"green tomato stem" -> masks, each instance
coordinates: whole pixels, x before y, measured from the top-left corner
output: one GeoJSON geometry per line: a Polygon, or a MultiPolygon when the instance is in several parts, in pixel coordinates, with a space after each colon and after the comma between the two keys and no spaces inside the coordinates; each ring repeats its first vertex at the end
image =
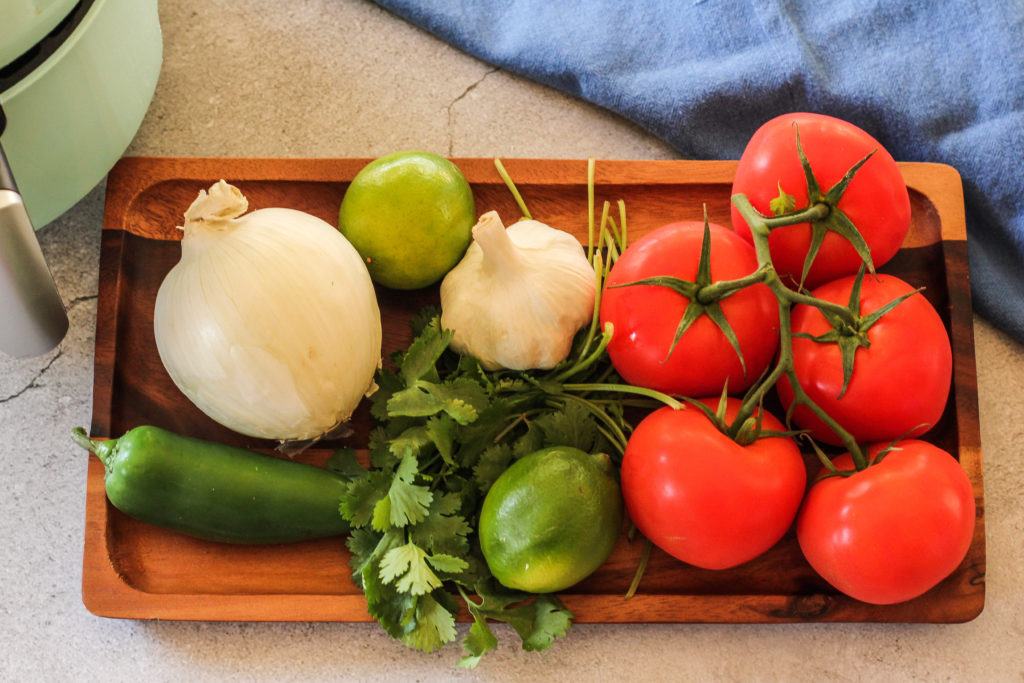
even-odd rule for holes
{"type": "MultiPolygon", "coordinates": [[[[830,303],[803,293],[793,291],[783,283],[772,263],[769,246],[769,236],[772,229],[786,225],[801,223],[828,215],[828,207],[820,203],[806,209],[774,217],[766,217],[756,210],[745,195],[733,195],[732,200],[750,228],[759,267],[758,271],[747,277],[765,283],[778,299],[780,347],[776,364],[772,371],[748,392],[735,419],[726,431],[733,439],[762,402],[766,392],[785,375],[794,393],[794,405],[804,405],[838,436],[845,448],[849,451],[857,470],[866,468],[869,464],[863,451],[852,435],[843,428],[807,395],[796,376],[793,361],[791,306],[797,302],[832,311],[845,320],[855,323],[855,316],[849,308],[830,303]]],[[[827,469],[832,464],[819,449],[814,450],[827,469]]],[[[730,282],[720,283],[728,289],[730,282]]]]}
{"type": "Polygon", "coordinates": [[[719,301],[736,292],[756,284],[765,282],[771,273],[771,268],[760,267],[757,271],[746,276],[732,280],[721,280],[700,288],[695,295],[698,303],[706,305],[719,301]]]}

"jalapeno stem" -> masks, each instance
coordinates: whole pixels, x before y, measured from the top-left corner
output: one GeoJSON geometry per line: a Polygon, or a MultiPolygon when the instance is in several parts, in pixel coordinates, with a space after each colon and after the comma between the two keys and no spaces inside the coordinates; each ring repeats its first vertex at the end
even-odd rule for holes
{"type": "Polygon", "coordinates": [[[71,432],[71,436],[75,443],[98,457],[106,467],[113,453],[113,445],[117,441],[94,439],[90,438],[82,427],[75,427],[71,432]]]}

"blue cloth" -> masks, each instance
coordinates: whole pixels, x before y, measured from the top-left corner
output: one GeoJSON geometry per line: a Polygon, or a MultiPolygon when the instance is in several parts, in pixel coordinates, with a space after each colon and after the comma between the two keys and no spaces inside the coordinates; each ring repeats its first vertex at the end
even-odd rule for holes
{"type": "Polygon", "coordinates": [[[946,163],[958,169],[964,182],[974,309],[1020,341],[1024,341],[1024,2],[1019,0],[581,0],[378,0],[381,5],[461,49],[488,62],[621,114],[675,147],[684,157],[736,159],[757,127],[776,115],[793,111],[813,111],[846,119],[873,134],[898,160],[946,163]]]}

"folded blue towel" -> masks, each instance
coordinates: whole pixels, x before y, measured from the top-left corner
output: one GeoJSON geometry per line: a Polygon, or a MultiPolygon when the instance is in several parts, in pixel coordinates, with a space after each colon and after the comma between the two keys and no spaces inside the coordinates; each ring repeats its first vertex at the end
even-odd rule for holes
{"type": "Polygon", "coordinates": [[[738,159],[750,135],[769,118],[791,111],[814,111],[848,120],[874,135],[898,160],[946,163],[960,171],[964,185],[975,310],[1019,340],[1024,341],[1024,5],[1020,0],[841,0],[826,3],[785,0],[587,0],[576,2],[549,0],[376,0],[381,5],[457,47],[488,62],[614,111],[647,129],[690,158],[738,159]]]}

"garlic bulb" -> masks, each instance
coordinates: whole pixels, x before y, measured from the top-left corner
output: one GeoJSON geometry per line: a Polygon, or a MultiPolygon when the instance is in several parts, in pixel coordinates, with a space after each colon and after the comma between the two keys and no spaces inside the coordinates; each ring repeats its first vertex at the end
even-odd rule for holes
{"type": "Polygon", "coordinates": [[[455,351],[476,357],[486,369],[550,369],[569,355],[574,334],[592,319],[595,293],[595,274],[579,241],[569,234],[534,220],[521,220],[506,229],[495,211],[483,214],[473,229],[473,241],[463,258],[443,279],[440,292],[442,310],[441,325],[454,333],[451,345],[455,351]]]}
{"type": "Polygon", "coordinates": [[[175,384],[205,414],[227,427],[250,436],[285,441],[315,439],[347,421],[362,397],[375,386],[372,378],[381,361],[381,318],[368,271],[358,254],[337,229],[317,217],[289,208],[265,208],[243,216],[249,204],[238,189],[221,180],[199,196],[186,212],[181,258],[162,282],[155,302],[154,331],[160,358],[175,384]]]}

